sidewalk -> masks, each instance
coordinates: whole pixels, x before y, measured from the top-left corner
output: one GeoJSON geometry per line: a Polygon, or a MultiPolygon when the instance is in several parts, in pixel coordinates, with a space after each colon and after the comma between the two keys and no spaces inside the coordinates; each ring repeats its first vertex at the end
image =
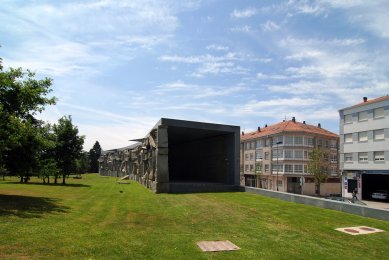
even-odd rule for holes
{"type": "Polygon", "coordinates": [[[380,202],[374,201],[362,200],[362,202],[364,202],[368,207],[381,209],[388,210],[389,212],[389,203],[387,202],[380,202]]]}

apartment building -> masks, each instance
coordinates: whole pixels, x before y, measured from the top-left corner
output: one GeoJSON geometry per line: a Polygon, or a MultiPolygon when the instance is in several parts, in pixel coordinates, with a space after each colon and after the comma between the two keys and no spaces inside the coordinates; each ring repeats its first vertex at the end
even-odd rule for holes
{"type": "Polygon", "coordinates": [[[370,100],[364,97],[362,102],[353,106],[339,110],[340,122],[340,169],[342,173],[342,195],[351,198],[353,190],[357,189],[359,199],[371,199],[372,193],[382,190],[389,191],[389,95],[370,100]]]}
{"type": "Polygon", "coordinates": [[[248,133],[242,133],[241,138],[241,179],[244,185],[249,186],[293,193],[311,195],[315,194],[315,188],[314,181],[308,171],[309,153],[316,147],[321,147],[325,152],[330,165],[329,169],[327,182],[321,185],[321,195],[340,194],[341,187],[339,175],[338,153],[339,139],[338,135],[322,128],[320,124],[316,126],[310,125],[305,122],[298,122],[294,119],[263,127],[258,127],[257,131],[248,133]]]}

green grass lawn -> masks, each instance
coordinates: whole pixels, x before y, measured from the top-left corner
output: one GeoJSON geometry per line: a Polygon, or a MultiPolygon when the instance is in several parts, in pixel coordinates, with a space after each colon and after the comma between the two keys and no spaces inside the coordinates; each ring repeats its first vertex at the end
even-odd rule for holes
{"type": "Polygon", "coordinates": [[[0,259],[59,258],[82,259],[251,259],[389,259],[389,222],[366,218],[340,212],[292,203],[247,193],[160,194],[155,194],[136,182],[128,184],[117,184],[115,178],[103,178],[92,173],[80,179],[68,179],[69,185],[42,185],[38,179],[32,179],[32,184],[18,184],[16,178],[0,182],[0,259]],[[230,240],[242,249],[237,251],[206,253],[201,252],[195,243],[202,240],[230,240]],[[367,235],[353,236],[336,231],[334,228],[364,225],[385,230],[386,232],[367,235]]]}

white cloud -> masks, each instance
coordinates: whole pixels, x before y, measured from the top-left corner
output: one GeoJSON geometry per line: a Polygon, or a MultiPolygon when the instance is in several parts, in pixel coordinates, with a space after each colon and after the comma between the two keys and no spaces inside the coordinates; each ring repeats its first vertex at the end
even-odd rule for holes
{"type": "Polygon", "coordinates": [[[161,95],[167,93],[172,96],[172,91],[180,95],[180,98],[197,99],[210,98],[220,96],[218,97],[224,96],[228,96],[245,90],[246,88],[243,86],[237,85],[239,86],[222,86],[224,87],[216,86],[199,85],[193,84],[188,84],[181,81],[175,81],[177,82],[167,83],[156,87],[153,93],[161,95]]]}
{"type": "Polygon", "coordinates": [[[246,25],[245,26],[237,27],[235,27],[231,28],[231,31],[234,32],[252,33],[253,33],[253,31],[251,27],[252,26],[246,25]]]}
{"type": "Polygon", "coordinates": [[[215,56],[207,54],[206,55],[192,56],[166,55],[160,56],[159,59],[160,61],[193,64],[197,64],[201,65],[190,75],[197,77],[202,77],[208,74],[216,75],[221,74],[246,74],[251,70],[244,67],[236,64],[237,61],[245,61],[249,60],[256,61],[268,62],[268,59],[260,59],[249,57],[247,55],[230,52],[224,55],[220,56],[215,56]]]}
{"type": "Polygon", "coordinates": [[[389,23],[389,6],[386,0],[367,1],[359,0],[349,0],[345,1],[339,0],[323,0],[322,3],[327,6],[331,8],[339,9],[343,9],[350,23],[358,27],[360,26],[366,30],[380,37],[385,38],[389,38],[389,27],[387,26],[389,23]]]}
{"type": "Polygon", "coordinates": [[[220,45],[214,44],[210,44],[212,45],[209,45],[205,48],[209,50],[224,51],[228,51],[229,49],[229,47],[227,46],[220,45]]]}
{"type": "Polygon", "coordinates": [[[280,26],[274,22],[269,20],[267,22],[261,25],[263,30],[266,32],[268,31],[272,31],[280,29],[280,26]]]}
{"type": "Polygon", "coordinates": [[[236,10],[236,9],[229,15],[233,18],[248,18],[257,14],[258,12],[256,9],[252,8],[247,8],[249,9],[241,10],[236,10]]]}

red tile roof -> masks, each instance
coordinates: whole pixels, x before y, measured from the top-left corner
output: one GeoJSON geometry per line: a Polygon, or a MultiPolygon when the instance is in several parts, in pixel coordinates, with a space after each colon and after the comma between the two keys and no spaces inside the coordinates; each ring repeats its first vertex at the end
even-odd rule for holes
{"type": "Polygon", "coordinates": [[[294,122],[291,120],[289,120],[265,127],[260,129],[261,131],[250,132],[240,136],[241,141],[248,140],[265,136],[288,132],[291,133],[297,133],[295,132],[301,133],[321,135],[328,137],[335,138],[340,137],[334,133],[319,127],[311,125],[298,122],[294,122]]]}
{"type": "Polygon", "coordinates": [[[342,110],[346,109],[353,108],[366,105],[382,101],[387,100],[389,100],[389,95],[384,96],[373,99],[365,101],[367,102],[362,102],[352,106],[342,109],[342,110]]]}

